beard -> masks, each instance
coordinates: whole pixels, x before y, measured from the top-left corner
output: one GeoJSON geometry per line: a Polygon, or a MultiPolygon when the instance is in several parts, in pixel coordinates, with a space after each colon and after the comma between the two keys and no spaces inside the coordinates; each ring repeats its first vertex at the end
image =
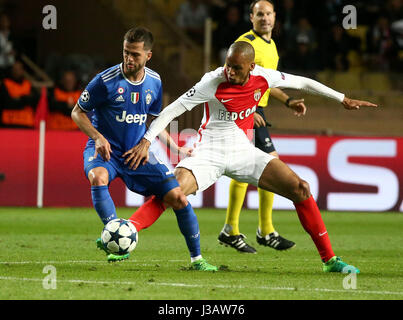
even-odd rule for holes
{"type": "Polygon", "coordinates": [[[145,63],[143,64],[136,64],[132,65],[129,69],[129,67],[127,63],[125,63],[125,73],[129,76],[133,76],[137,74],[138,72],[142,70],[145,65],[145,63]]]}

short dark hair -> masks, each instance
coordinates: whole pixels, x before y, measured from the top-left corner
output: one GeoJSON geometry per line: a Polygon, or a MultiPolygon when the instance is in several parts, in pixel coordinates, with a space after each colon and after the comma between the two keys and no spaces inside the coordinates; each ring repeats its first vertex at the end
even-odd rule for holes
{"type": "Polygon", "coordinates": [[[137,42],[144,42],[144,49],[151,50],[154,42],[154,39],[152,34],[147,28],[143,27],[137,27],[129,30],[128,30],[124,36],[124,41],[126,41],[130,43],[137,42]]]}
{"type": "Polygon", "coordinates": [[[274,2],[271,0],[255,0],[250,4],[249,9],[250,14],[253,14],[253,10],[256,4],[261,1],[265,1],[269,3],[273,6],[273,10],[275,6],[274,7],[274,2]]]}
{"type": "Polygon", "coordinates": [[[243,41],[235,41],[229,48],[227,55],[239,54],[243,55],[252,62],[254,61],[255,57],[255,52],[254,48],[249,42],[243,41]]]}

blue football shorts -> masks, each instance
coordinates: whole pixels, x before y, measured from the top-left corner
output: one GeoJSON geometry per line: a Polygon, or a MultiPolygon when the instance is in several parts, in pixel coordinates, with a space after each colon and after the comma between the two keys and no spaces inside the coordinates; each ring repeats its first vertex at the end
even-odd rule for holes
{"type": "Polygon", "coordinates": [[[166,165],[159,160],[152,152],[149,152],[149,161],[144,165],[140,164],[138,168],[135,170],[130,169],[124,162],[125,158],[120,158],[114,153],[112,153],[110,161],[104,161],[99,154],[94,160],[95,146],[90,145],[85,148],[83,155],[84,161],[84,171],[87,178],[90,170],[97,167],[102,167],[106,168],[109,174],[109,184],[117,177],[122,179],[129,190],[144,196],[149,196],[154,195],[163,200],[164,195],[174,188],[179,187],[179,185],[173,173],[168,169],[166,165]]]}

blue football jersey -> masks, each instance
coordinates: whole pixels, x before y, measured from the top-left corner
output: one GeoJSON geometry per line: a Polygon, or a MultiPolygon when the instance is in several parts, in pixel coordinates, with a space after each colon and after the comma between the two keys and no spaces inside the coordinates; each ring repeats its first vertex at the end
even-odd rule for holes
{"type": "MultiPolygon", "coordinates": [[[[159,74],[145,66],[145,76],[140,82],[133,82],[126,78],[123,72],[123,65],[119,64],[108,69],[96,75],[87,86],[78,100],[78,104],[81,109],[86,112],[93,111],[93,115],[91,120],[93,125],[108,141],[111,145],[113,151],[112,155],[119,157],[125,152],[139,143],[146,131],[146,121],[148,115],[158,116],[161,110],[162,102],[162,84],[159,74]]],[[[93,140],[89,139],[87,145],[95,144],[93,140]]]]}

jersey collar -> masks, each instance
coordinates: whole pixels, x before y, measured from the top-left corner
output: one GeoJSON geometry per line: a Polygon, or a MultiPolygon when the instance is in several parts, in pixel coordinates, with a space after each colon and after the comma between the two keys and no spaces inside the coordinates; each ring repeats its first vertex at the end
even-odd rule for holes
{"type": "Polygon", "coordinates": [[[123,76],[126,81],[133,85],[139,85],[143,83],[146,77],[146,73],[144,69],[144,75],[142,79],[136,82],[134,82],[128,79],[124,73],[123,68],[123,63],[120,64],[120,69],[123,76]]]}
{"type": "Polygon", "coordinates": [[[269,44],[271,44],[271,39],[269,40],[264,39],[258,32],[253,29],[252,30],[253,34],[254,33],[264,41],[269,44]]]}

